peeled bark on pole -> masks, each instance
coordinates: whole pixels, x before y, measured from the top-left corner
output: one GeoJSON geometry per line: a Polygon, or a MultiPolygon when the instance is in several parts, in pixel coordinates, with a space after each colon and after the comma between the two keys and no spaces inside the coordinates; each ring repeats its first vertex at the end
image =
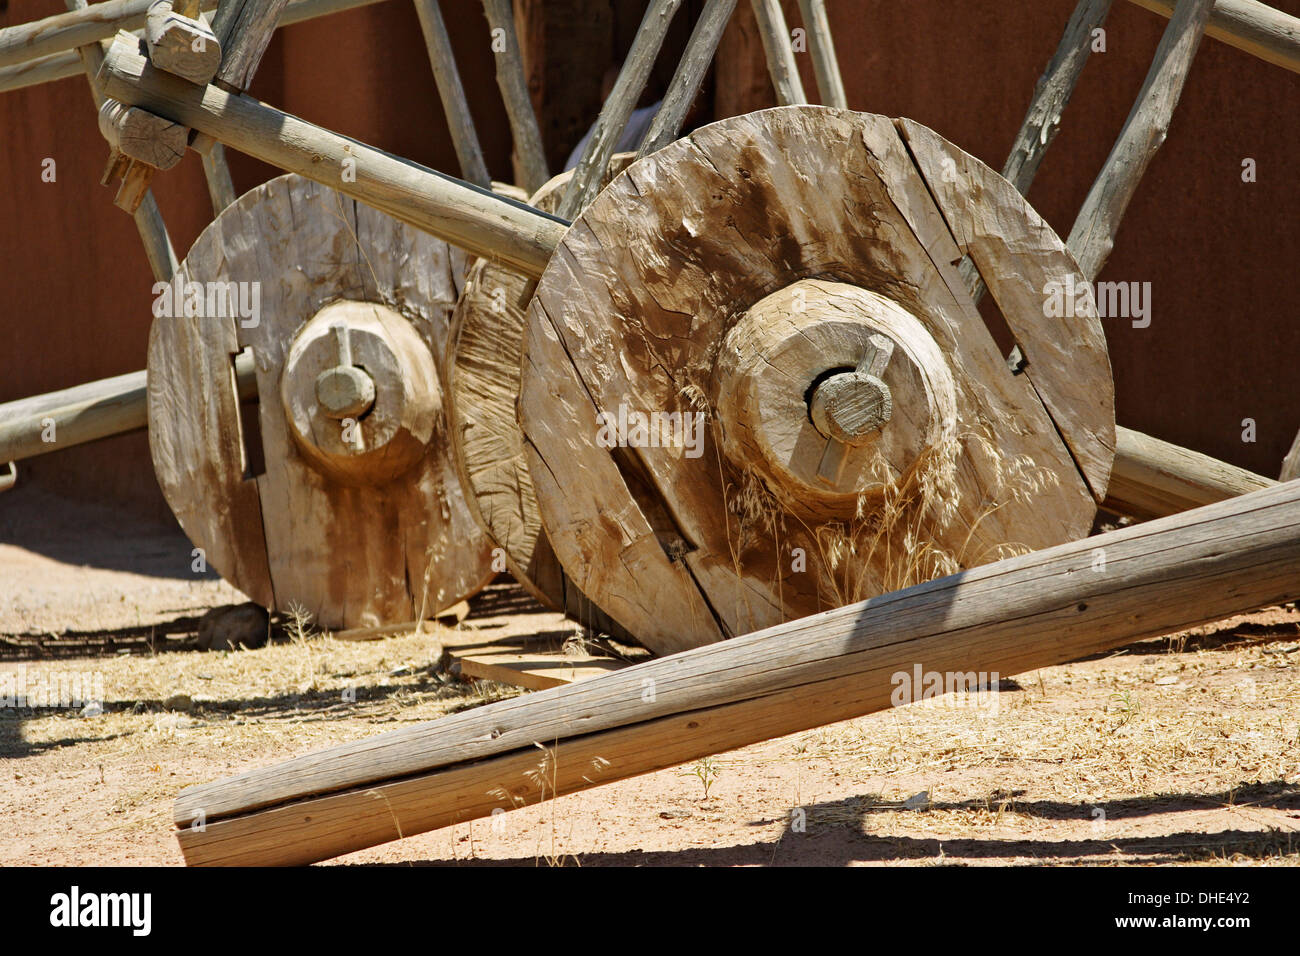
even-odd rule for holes
{"type": "Polygon", "coordinates": [[[913,672],[1018,674],[1300,596],[1300,484],[1284,484],[1215,505],[1004,561],[576,684],[505,701],[181,791],[173,811],[182,852],[190,864],[290,864],[310,862],[758,742],[887,708],[896,702],[897,674],[913,672]]]}

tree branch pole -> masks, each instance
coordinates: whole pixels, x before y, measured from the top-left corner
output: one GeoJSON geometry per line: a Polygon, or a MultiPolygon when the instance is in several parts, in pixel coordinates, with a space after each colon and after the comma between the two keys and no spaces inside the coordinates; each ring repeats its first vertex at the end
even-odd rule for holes
{"type": "Polygon", "coordinates": [[[438,0],[414,0],[439,95],[460,167],[463,179],[483,188],[490,188],[491,178],[488,172],[452,47],[438,0]]]}
{"type": "Polygon", "coordinates": [[[497,80],[511,128],[515,154],[522,186],[532,196],[550,177],[536,114],[529,93],[510,0],[482,0],[492,36],[497,80]],[[494,45],[499,32],[504,47],[498,51],[494,45]]]}
{"type": "Polygon", "coordinates": [[[603,105],[586,145],[557,209],[557,214],[566,219],[575,218],[597,194],[611,157],[645,87],[673,17],[681,5],[681,0],[651,0],[613,88],[603,105]]]}
{"type": "Polygon", "coordinates": [[[736,4],[736,0],[708,0],[695,25],[660,108],[653,119],[636,155],[638,159],[657,151],[676,139],[707,72],[736,4]]]}

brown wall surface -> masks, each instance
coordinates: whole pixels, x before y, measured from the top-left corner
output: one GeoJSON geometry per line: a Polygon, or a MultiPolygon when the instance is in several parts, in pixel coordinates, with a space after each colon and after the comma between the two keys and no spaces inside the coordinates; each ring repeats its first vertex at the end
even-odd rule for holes
{"type": "MultiPolygon", "coordinates": [[[[1151,327],[1135,330],[1126,319],[1106,320],[1121,423],[1273,476],[1300,423],[1300,393],[1294,375],[1300,332],[1290,293],[1300,256],[1297,228],[1300,77],[1208,38],[1202,46],[1169,135],[1133,201],[1102,279],[1152,283],[1151,327]],[[1247,156],[1257,161],[1258,182],[1242,183],[1240,165],[1247,156]],[[1243,418],[1257,421],[1257,443],[1241,442],[1243,418]]],[[[97,184],[106,155],[84,79],[76,78],[0,96],[0,402],[143,367],[153,282],[131,219],[112,205],[112,191],[97,184]],[[40,165],[47,156],[57,161],[57,182],[42,183],[40,165]]],[[[921,121],[994,167],[1000,169],[1042,69],[1055,47],[1075,0],[829,0],[830,16],[851,107],[921,121]]],[[[457,170],[414,11],[407,0],[393,1],[286,28],[272,41],[252,93],[286,110],[436,168],[457,170]]],[[[1107,23],[1107,52],[1093,55],[1029,197],[1063,236],[1124,121],[1167,20],[1117,0],[1107,23]]],[[[625,44],[631,0],[609,5],[586,0],[515,0],[532,34],[524,40],[550,157],[564,156],[594,114],[603,64],[625,44]]],[[[23,465],[21,480],[163,514],[143,437],[138,434],[50,455],[23,465]]],[[[475,0],[442,0],[492,174],[509,180],[509,139],[479,5],[475,0]]],[[[719,116],[772,104],[746,1],[719,54],[712,102],[719,116]]],[[[192,156],[155,180],[155,191],[181,256],[211,216],[198,159],[192,156]]],[[[19,0],[0,6],[0,27],[62,11],[61,0],[19,0]]],[[[268,167],[231,154],[236,187],[242,191],[275,174],[268,167]]],[[[800,58],[807,90],[816,88],[806,54],[800,58]]],[[[1277,0],[1275,6],[1300,15],[1300,0],[1277,0]]],[[[786,3],[791,26],[800,23],[795,2],[786,3]]]]}

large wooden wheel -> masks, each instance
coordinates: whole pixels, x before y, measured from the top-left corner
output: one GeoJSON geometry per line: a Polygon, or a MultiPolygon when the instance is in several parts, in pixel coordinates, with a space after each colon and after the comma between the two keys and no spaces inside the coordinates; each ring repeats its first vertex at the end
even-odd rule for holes
{"type": "Polygon", "coordinates": [[[178,273],[177,290],[201,293],[189,313],[156,318],[151,331],[148,362],[150,444],[158,480],[181,525],[212,566],[258,603],[281,610],[302,606],[324,627],[341,628],[411,620],[422,611],[428,616],[480,590],[492,576],[489,545],[465,505],[451,459],[439,365],[467,262],[460,251],[322,186],[288,174],[252,190],[224,211],[198,238],[178,273]],[[231,360],[246,346],[252,349],[259,399],[257,417],[266,472],[252,476],[231,360]],[[261,307],[252,319],[213,307],[212,289],[248,297],[257,289],[261,307]]]}
{"type": "MultiPolygon", "coordinates": [[[[526,466],[523,435],[518,423],[516,407],[520,386],[520,361],[526,310],[537,283],[499,263],[481,259],[473,265],[453,317],[448,372],[448,413],[455,460],[468,505],[504,558],[508,571],[540,601],[597,630],[610,630],[611,622],[568,579],[554,554],[542,526],[532,482],[526,466]]],[[[574,173],[567,170],[548,181],[529,200],[531,205],[553,213],[574,173]]],[[[632,153],[614,155],[607,173],[611,177],[631,163],[632,153]]]]}
{"type": "Polygon", "coordinates": [[[917,124],[826,108],[792,106],[713,123],[630,167],[577,219],[553,257],[529,307],[520,408],[530,472],[551,546],[577,587],[655,651],[670,652],[722,639],[1027,549],[1084,537],[1106,488],[1114,447],[1113,389],[1103,335],[1087,287],[1060,241],[1008,183],[977,161],[917,124]],[[1009,369],[957,273],[964,251],[972,257],[1027,361],[1022,375],[1009,369]],[[1044,303],[1052,282],[1073,291],[1073,319],[1048,318],[1044,303]],[[703,414],[702,446],[691,448],[692,428],[665,435],[703,414]]]}

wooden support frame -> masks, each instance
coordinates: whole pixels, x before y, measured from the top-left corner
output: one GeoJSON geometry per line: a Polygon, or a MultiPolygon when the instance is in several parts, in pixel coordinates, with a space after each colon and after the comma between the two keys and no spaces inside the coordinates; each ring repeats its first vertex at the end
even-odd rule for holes
{"type": "Polygon", "coordinates": [[[1300,596],[1300,486],[1292,482],[1180,515],[1032,553],[565,687],[555,688],[322,751],[180,792],[174,807],[178,841],[188,864],[216,865],[306,863],[765,740],[887,708],[897,687],[892,675],[919,667],[932,672],[1019,674],[1300,596]]]}
{"type": "MultiPolygon", "coordinates": [[[[139,233],[151,271],[157,281],[169,281],[180,266],[160,211],[151,192],[146,189],[131,212],[139,233]]],[[[105,102],[96,82],[96,76],[103,62],[104,54],[98,42],[91,42],[77,49],[76,53],[89,82],[93,101],[97,110],[102,110],[105,102]]],[[[86,0],[65,0],[70,11],[77,12],[87,9],[86,0]]]]}
{"type": "Polygon", "coordinates": [[[681,5],[682,0],[650,0],[631,48],[622,66],[615,84],[601,110],[582,154],[557,209],[557,214],[565,219],[572,219],[595,197],[620,137],[645,87],[672,19],[681,5]]]}
{"type": "Polygon", "coordinates": [[[1119,224],[1147,166],[1164,139],[1214,4],[1214,0],[1180,0],[1163,35],[1142,88],[1118,138],[1081,208],[1066,244],[1090,281],[1098,275],[1112,251],[1119,224]]]}
{"type": "Polygon", "coordinates": [[[138,106],[205,133],[244,153],[328,186],[477,255],[498,259],[533,277],[539,277],[568,225],[565,221],[317,126],[244,95],[234,96],[212,84],[202,89],[153,69],[138,52],[135,37],[123,33],[110,48],[98,78],[105,93],[129,105],[138,106]],[[355,181],[342,175],[345,167],[355,173],[355,181]]]}
{"type": "Polygon", "coordinates": [[[700,88],[736,5],[736,0],[708,0],[693,29],[675,74],[660,106],[636,154],[638,159],[658,150],[676,138],[700,88]]]}
{"type": "MultiPolygon", "coordinates": [[[[109,0],[93,5],[94,18],[79,20],[60,33],[59,25],[50,23],[53,18],[35,22],[44,26],[39,35],[42,44],[38,47],[29,45],[27,50],[43,50],[53,45],[53,50],[33,58],[17,58],[10,66],[0,66],[0,93],[72,76],[80,72],[80,62],[74,49],[63,45],[69,36],[88,36],[87,42],[109,41],[120,30],[143,32],[147,8],[154,0],[109,0]],[[110,5],[126,12],[118,19],[108,19],[110,5]]],[[[383,0],[292,0],[281,18],[281,27],[335,13],[387,1],[383,0]]],[[[216,10],[216,0],[203,0],[202,8],[206,11],[216,10]]],[[[34,25],[22,24],[8,29],[14,30],[34,25]]]]}
{"type": "MultiPolygon", "coordinates": [[[[1206,29],[1207,35],[1274,65],[1280,66],[1293,72],[1300,72],[1300,19],[1256,0],[1218,0],[1206,29]]],[[[1168,18],[1172,16],[1176,5],[1175,0],[1129,0],[1129,2],[1168,18]]]]}

